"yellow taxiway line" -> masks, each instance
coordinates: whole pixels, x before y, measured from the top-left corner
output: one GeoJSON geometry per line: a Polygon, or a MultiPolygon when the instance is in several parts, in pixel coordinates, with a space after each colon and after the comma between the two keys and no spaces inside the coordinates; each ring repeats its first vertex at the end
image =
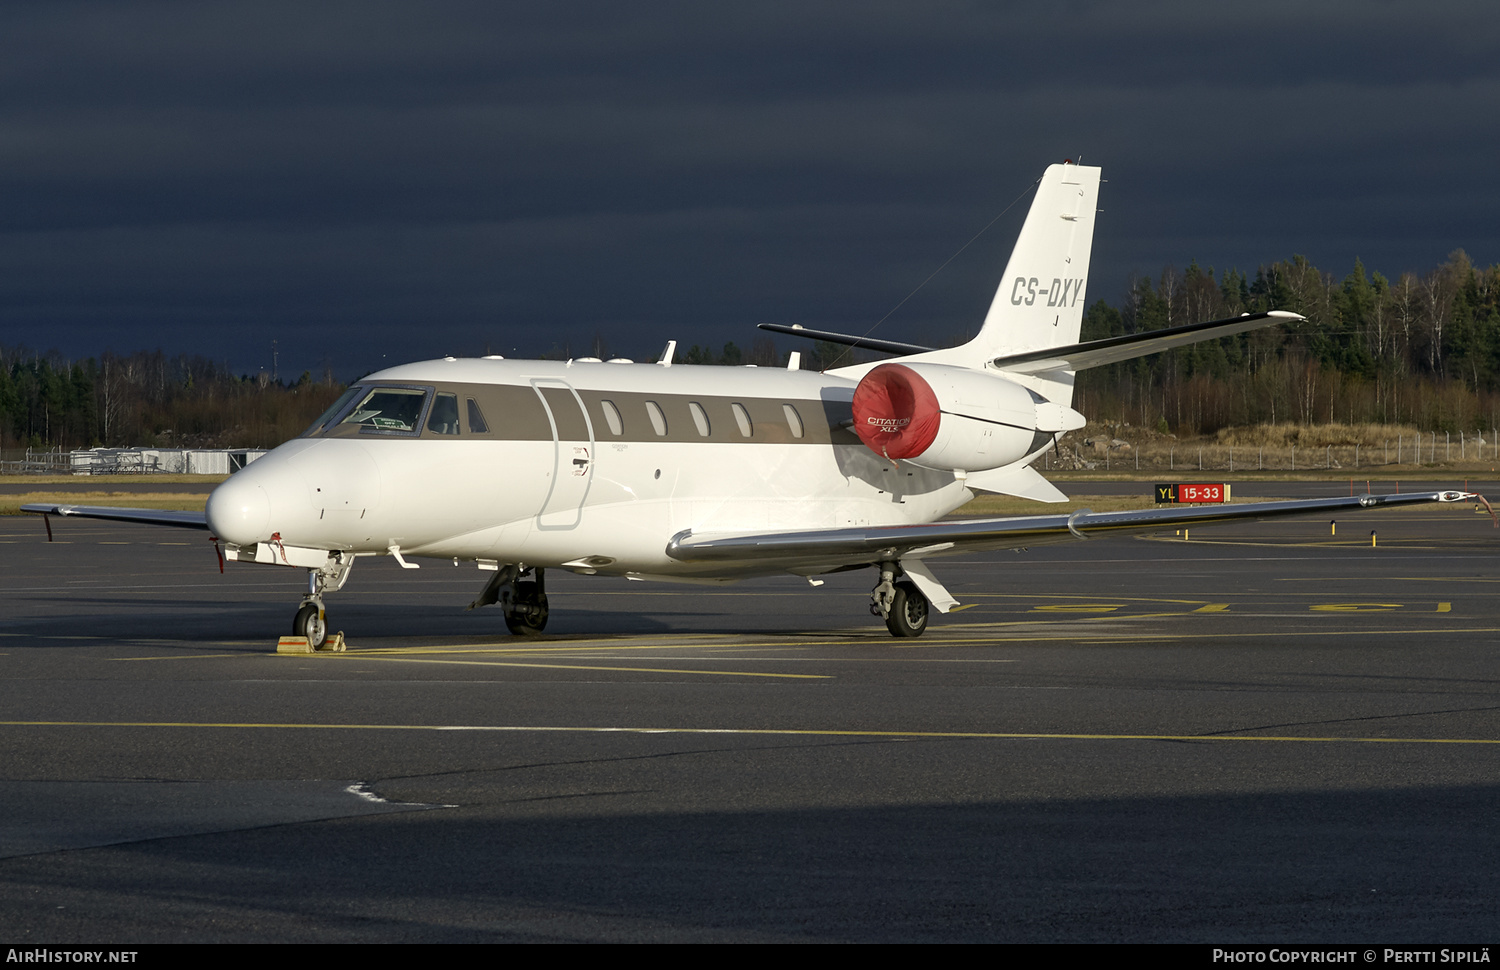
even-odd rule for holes
{"type": "Polygon", "coordinates": [[[492,667],[496,666],[566,670],[698,675],[806,679],[831,679],[831,675],[683,669],[625,667],[579,664],[565,664],[523,663],[511,661],[473,660],[447,660],[430,658],[376,656],[361,657],[357,653],[350,657],[346,652],[345,658],[401,663],[464,665],[492,667]]]}

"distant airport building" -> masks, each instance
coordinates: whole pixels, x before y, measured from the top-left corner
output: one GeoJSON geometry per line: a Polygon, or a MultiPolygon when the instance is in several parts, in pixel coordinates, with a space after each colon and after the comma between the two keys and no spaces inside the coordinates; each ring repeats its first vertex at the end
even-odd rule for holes
{"type": "Polygon", "coordinates": [[[87,450],[76,450],[68,453],[68,470],[77,475],[146,474],[189,474],[226,475],[238,470],[267,453],[262,449],[176,449],[154,448],[96,448],[87,450]]]}

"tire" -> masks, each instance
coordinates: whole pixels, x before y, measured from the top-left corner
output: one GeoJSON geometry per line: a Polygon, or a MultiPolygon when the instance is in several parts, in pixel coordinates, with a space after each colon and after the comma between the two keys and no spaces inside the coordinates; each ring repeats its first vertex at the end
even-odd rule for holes
{"type": "MultiPolygon", "coordinates": [[[[522,636],[535,636],[541,634],[546,626],[549,614],[547,597],[544,593],[539,595],[525,595],[517,599],[513,608],[505,613],[506,626],[513,635],[522,636]]],[[[524,585],[519,588],[524,590],[524,585]]]]}
{"type": "Polygon", "coordinates": [[[326,617],[320,617],[320,609],[316,604],[308,603],[301,606],[296,614],[293,625],[293,635],[306,637],[313,649],[320,649],[327,640],[327,630],[326,617]]]}
{"type": "Polygon", "coordinates": [[[893,636],[900,638],[912,638],[921,636],[927,627],[930,610],[929,602],[914,585],[906,582],[896,584],[891,607],[886,619],[887,628],[893,636]]]}

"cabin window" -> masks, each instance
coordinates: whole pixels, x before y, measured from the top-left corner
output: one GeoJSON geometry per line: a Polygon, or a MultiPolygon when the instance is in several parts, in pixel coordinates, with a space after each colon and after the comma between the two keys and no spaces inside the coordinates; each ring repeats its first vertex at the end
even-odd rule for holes
{"type": "Polygon", "coordinates": [[[616,405],[611,400],[601,400],[601,408],[611,433],[618,436],[623,434],[623,424],[622,417],[616,405]]]}
{"type": "Polygon", "coordinates": [[[689,402],[689,410],[699,434],[704,437],[710,436],[711,428],[708,417],[705,410],[699,402],[689,402]]]}
{"type": "Polygon", "coordinates": [[[423,409],[431,392],[427,389],[406,387],[378,387],[371,389],[340,425],[357,425],[362,433],[414,434],[418,432],[423,409]]]}
{"type": "Polygon", "coordinates": [[[487,423],[476,401],[471,398],[467,398],[467,408],[468,432],[476,434],[487,434],[489,431],[487,423]]]}
{"type": "Polygon", "coordinates": [[[742,436],[749,438],[753,436],[753,426],[747,410],[742,404],[736,402],[731,404],[731,409],[742,436]]]}
{"type": "Polygon", "coordinates": [[[438,393],[426,424],[428,431],[442,435],[459,435],[459,412],[457,395],[452,393],[438,393]]]}
{"type": "Polygon", "coordinates": [[[660,407],[655,401],[646,401],[646,409],[652,425],[657,435],[661,436],[665,436],[668,430],[665,416],[660,407]]]}
{"type": "Polygon", "coordinates": [[[801,439],[804,435],[804,426],[799,414],[795,408],[790,404],[783,404],[783,410],[793,437],[801,439]]]}

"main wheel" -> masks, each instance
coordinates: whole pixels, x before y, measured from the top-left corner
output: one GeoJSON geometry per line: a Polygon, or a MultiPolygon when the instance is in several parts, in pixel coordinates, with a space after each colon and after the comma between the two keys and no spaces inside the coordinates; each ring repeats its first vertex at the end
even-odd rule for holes
{"type": "Polygon", "coordinates": [[[306,603],[301,606],[296,614],[293,625],[292,635],[306,637],[312,649],[319,649],[324,645],[327,635],[326,618],[320,614],[320,609],[316,604],[306,603]]]}
{"type": "Polygon", "coordinates": [[[542,633],[547,623],[549,610],[546,593],[537,594],[526,592],[526,587],[533,584],[517,584],[517,598],[512,607],[505,612],[505,620],[507,627],[512,634],[520,636],[533,636],[542,633]]]}
{"type": "Polygon", "coordinates": [[[892,604],[886,619],[887,628],[893,636],[907,638],[920,636],[925,630],[928,622],[930,605],[928,601],[912,583],[903,582],[896,584],[892,604]]]}

